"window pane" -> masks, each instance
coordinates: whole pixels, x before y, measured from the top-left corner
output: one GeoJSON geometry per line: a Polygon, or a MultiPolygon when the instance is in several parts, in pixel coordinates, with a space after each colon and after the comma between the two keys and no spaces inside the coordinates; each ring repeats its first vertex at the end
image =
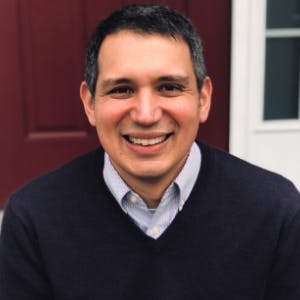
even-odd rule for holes
{"type": "Polygon", "coordinates": [[[267,28],[300,28],[300,0],[267,0],[267,28]]]}
{"type": "Polygon", "coordinates": [[[264,120],[285,119],[293,119],[298,118],[299,106],[299,68],[300,64],[299,60],[300,50],[300,38],[268,38],[266,41],[266,52],[265,85],[264,120]]]}

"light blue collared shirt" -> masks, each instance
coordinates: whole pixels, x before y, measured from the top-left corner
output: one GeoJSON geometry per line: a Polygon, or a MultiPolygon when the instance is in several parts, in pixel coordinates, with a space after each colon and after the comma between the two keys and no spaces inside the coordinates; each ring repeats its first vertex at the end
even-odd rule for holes
{"type": "Polygon", "coordinates": [[[142,231],[149,236],[156,239],[163,233],[172,222],[177,214],[177,213],[181,211],[191,192],[195,184],[201,165],[201,152],[197,144],[193,143],[188,157],[183,168],[174,181],[166,190],[157,208],[155,209],[148,208],[146,204],[141,197],[130,189],[111,164],[108,154],[105,152],[103,173],[104,181],[112,194],[124,212],[128,214],[142,231]]]}

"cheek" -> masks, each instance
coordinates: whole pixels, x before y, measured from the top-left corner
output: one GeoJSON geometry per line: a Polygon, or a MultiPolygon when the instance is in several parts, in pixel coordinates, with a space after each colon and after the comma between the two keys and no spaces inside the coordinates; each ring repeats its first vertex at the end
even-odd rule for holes
{"type": "Polygon", "coordinates": [[[199,125],[199,118],[200,114],[199,111],[199,106],[197,105],[187,105],[186,103],[181,105],[172,112],[173,117],[181,127],[189,127],[191,128],[199,125]]]}
{"type": "Polygon", "coordinates": [[[96,114],[98,127],[105,129],[111,128],[115,128],[120,121],[124,115],[124,113],[120,106],[121,105],[113,104],[106,103],[101,105],[100,105],[95,109],[97,109],[97,113],[96,114]]]}

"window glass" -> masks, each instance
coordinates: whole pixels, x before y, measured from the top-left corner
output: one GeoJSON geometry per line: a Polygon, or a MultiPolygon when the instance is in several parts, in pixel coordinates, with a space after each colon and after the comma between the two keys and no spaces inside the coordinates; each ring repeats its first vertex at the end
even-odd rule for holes
{"type": "Polygon", "coordinates": [[[267,28],[300,28],[300,0],[267,0],[267,28]]]}
{"type": "Polygon", "coordinates": [[[264,98],[264,120],[295,119],[300,118],[299,114],[300,90],[299,84],[300,82],[300,0],[267,0],[266,48],[265,59],[265,75],[264,98]]]}
{"type": "Polygon", "coordinates": [[[268,38],[266,46],[265,98],[264,109],[264,120],[281,119],[293,119],[298,118],[299,108],[299,71],[300,63],[299,59],[300,49],[300,38],[268,38]]]}

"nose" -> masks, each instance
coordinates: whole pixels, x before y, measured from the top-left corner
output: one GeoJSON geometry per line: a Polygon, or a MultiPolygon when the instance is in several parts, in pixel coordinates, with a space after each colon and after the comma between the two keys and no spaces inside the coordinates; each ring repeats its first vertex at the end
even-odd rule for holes
{"type": "Polygon", "coordinates": [[[159,121],[162,115],[162,110],[160,104],[160,102],[158,96],[154,95],[150,92],[142,92],[144,93],[139,93],[136,97],[134,104],[131,110],[130,115],[132,121],[143,126],[150,126],[154,124],[159,121]]]}

